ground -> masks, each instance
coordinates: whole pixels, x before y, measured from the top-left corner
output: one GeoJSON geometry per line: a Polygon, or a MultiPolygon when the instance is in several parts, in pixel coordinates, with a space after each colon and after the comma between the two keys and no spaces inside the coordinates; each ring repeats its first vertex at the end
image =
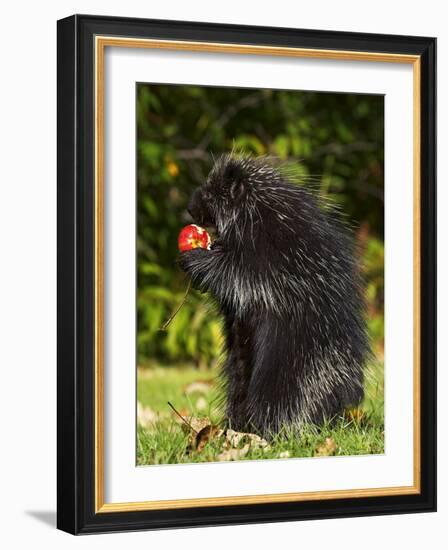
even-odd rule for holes
{"type": "Polygon", "coordinates": [[[318,429],[310,427],[300,433],[283,433],[268,441],[249,435],[224,430],[218,404],[220,400],[217,379],[219,373],[215,370],[200,370],[188,365],[179,367],[155,366],[138,369],[138,401],[137,464],[141,465],[236,460],[265,459],[341,455],[380,454],[384,452],[384,398],[383,363],[377,362],[370,365],[366,383],[366,397],[359,408],[346,411],[344,416],[318,429]]]}

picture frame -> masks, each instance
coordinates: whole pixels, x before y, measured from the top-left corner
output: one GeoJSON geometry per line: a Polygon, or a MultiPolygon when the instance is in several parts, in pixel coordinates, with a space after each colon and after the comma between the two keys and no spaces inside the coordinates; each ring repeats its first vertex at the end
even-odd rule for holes
{"type": "Polygon", "coordinates": [[[57,527],[72,534],[329,518],[435,511],[436,507],[436,193],[436,40],[432,38],[169,21],[76,15],[58,21],[58,384],[58,420],[57,527]],[[104,370],[105,274],[104,251],[107,244],[104,221],[108,189],[105,185],[104,155],[105,151],[105,52],[108,48],[204,53],[218,55],[268,56],[273,59],[292,58],[333,61],[406,65],[412,67],[413,135],[413,191],[413,363],[413,413],[412,430],[413,452],[413,481],[410,485],[336,490],[328,490],[182,499],[151,499],[150,495],[142,501],[108,502],[105,498],[105,439],[104,370]]]}

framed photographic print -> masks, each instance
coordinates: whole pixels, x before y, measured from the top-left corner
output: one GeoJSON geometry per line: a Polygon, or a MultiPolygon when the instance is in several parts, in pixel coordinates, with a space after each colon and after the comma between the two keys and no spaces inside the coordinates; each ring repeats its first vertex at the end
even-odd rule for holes
{"type": "Polygon", "coordinates": [[[436,508],[435,277],[435,39],[76,15],[58,22],[58,528],[75,534],[115,531],[432,511],[436,508]]]}

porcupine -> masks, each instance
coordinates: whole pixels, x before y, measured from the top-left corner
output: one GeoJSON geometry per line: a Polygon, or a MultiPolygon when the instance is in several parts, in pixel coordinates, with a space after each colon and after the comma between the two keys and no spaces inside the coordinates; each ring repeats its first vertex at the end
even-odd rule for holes
{"type": "Polygon", "coordinates": [[[364,317],[362,286],[356,259],[354,240],[351,231],[328,204],[324,204],[315,192],[297,183],[280,167],[267,158],[253,158],[229,154],[221,156],[215,163],[206,181],[192,195],[187,209],[197,224],[215,229],[216,236],[211,249],[196,249],[181,253],[179,259],[180,266],[190,277],[194,287],[213,294],[224,320],[226,356],[223,372],[226,390],[226,415],[232,429],[254,431],[266,436],[277,433],[284,426],[300,427],[306,424],[320,424],[338,416],[349,406],[356,406],[363,398],[364,365],[369,354],[369,345],[364,317]]]}

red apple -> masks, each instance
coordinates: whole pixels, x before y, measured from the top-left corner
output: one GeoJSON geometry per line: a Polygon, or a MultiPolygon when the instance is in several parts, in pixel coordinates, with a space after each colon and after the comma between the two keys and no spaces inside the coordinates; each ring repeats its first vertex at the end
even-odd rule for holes
{"type": "Polygon", "coordinates": [[[197,248],[209,249],[211,245],[211,240],[210,236],[207,231],[203,228],[195,224],[191,224],[184,227],[180,232],[178,238],[178,245],[179,251],[183,252],[197,248]]]}

